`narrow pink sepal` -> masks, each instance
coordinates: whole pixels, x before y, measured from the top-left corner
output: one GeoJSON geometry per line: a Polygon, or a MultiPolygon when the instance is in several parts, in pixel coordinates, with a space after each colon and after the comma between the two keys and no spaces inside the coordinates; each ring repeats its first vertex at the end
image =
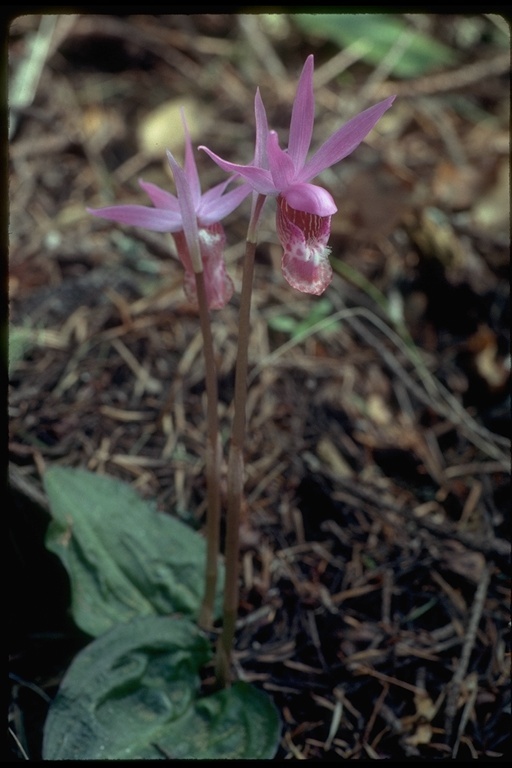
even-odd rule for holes
{"type": "Polygon", "coordinates": [[[371,131],[381,117],[393,103],[395,96],[391,96],[355,116],[328,138],[306,163],[297,175],[297,181],[309,181],[353,152],[371,131]]]}
{"type": "Polygon", "coordinates": [[[155,184],[150,182],[146,182],[142,179],[138,179],[139,186],[140,186],[148,196],[155,207],[157,208],[170,210],[176,213],[180,214],[180,208],[176,196],[161,188],[155,184]]]}
{"type": "Polygon", "coordinates": [[[119,223],[135,226],[139,226],[153,231],[162,232],[174,232],[182,228],[181,214],[173,211],[133,204],[112,206],[97,209],[86,208],[87,212],[94,216],[119,223]]]}
{"type": "Polygon", "coordinates": [[[315,104],[313,89],[313,81],[314,59],[313,55],[308,55],[300,77],[292,110],[290,125],[288,148],[289,155],[293,161],[295,169],[303,168],[310,145],[313,132],[315,104]]]}

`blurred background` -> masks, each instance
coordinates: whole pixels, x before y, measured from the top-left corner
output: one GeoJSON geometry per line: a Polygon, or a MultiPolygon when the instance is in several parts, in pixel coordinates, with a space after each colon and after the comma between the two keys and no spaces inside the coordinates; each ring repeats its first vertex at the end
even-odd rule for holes
{"type": "MultiPolygon", "coordinates": [[[[260,232],[253,301],[248,420],[246,504],[250,523],[243,542],[243,582],[237,658],[240,674],[274,694],[285,725],[278,759],[451,758],[489,759],[504,754],[510,730],[508,557],[510,396],[509,176],[510,34],[507,19],[496,14],[237,14],[192,15],[30,14],[13,18],[9,31],[9,388],[10,574],[12,586],[10,743],[12,760],[40,759],[41,730],[48,704],[73,654],[87,642],[67,617],[67,580],[43,541],[48,514],[39,476],[54,462],[117,475],[199,530],[204,522],[204,377],[197,315],[183,294],[183,273],[169,236],[91,218],[84,208],[148,201],[138,184],[139,177],[175,192],[164,149],[183,159],[182,106],[196,147],[203,144],[230,161],[248,163],[254,152],[254,93],[258,85],[272,126],[286,147],[291,107],[304,60],[314,53],[316,112],[312,151],[354,114],[393,93],[398,98],[358,150],[317,179],[337,203],[330,242],[334,281],[320,298],[295,293],[282,278],[273,200],[267,202],[260,232]]],[[[226,219],[228,269],[236,292],[227,308],[212,315],[218,359],[222,437],[229,441],[242,261],[250,200],[226,219]]],[[[223,180],[223,173],[203,152],[195,153],[203,189],[223,180]]]]}

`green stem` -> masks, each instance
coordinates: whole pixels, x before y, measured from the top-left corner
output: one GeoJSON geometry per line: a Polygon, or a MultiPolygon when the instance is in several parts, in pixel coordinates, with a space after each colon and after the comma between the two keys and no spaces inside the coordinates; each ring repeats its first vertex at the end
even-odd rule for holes
{"type": "Polygon", "coordinates": [[[222,632],[217,646],[216,665],[216,677],[218,686],[224,688],[230,683],[231,656],[235,632],[239,598],[239,532],[244,480],[244,464],[243,449],[245,437],[247,389],[248,353],[250,330],[250,315],[256,244],[256,235],[257,223],[265,200],[265,196],[259,195],[254,204],[247,238],[240,303],[239,332],[235,379],[234,414],[228,465],[227,492],[228,497],[226,523],[225,566],[226,570],[225,579],[222,632]]]}
{"type": "Polygon", "coordinates": [[[207,513],[206,528],[207,546],[204,595],[198,622],[203,629],[211,629],[214,617],[214,604],[216,592],[220,538],[220,473],[221,451],[218,416],[218,390],[216,369],[210,319],[204,281],[204,272],[195,273],[200,323],[203,339],[203,346],[207,401],[207,436],[206,457],[207,513]]]}

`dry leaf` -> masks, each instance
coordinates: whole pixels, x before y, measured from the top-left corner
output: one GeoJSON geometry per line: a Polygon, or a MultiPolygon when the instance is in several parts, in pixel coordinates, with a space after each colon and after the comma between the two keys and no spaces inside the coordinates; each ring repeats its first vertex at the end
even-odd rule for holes
{"type": "Polygon", "coordinates": [[[470,208],[477,197],[482,184],[482,175],[479,169],[470,165],[458,166],[446,161],[440,163],[436,169],[432,184],[433,191],[439,204],[452,210],[464,210],[470,208]]]}
{"type": "Polygon", "coordinates": [[[83,109],[82,114],[81,128],[91,147],[97,152],[101,152],[103,148],[113,140],[118,140],[122,139],[126,132],[126,126],[123,121],[121,116],[116,110],[107,108],[102,105],[91,104],[83,109]]]}
{"type": "Polygon", "coordinates": [[[339,477],[350,477],[353,475],[353,471],[344,458],[328,437],[322,437],[319,441],[317,447],[317,454],[320,459],[328,465],[331,471],[339,477]]]}
{"type": "Polygon", "coordinates": [[[443,562],[445,567],[452,572],[464,577],[473,583],[478,583],[482,576],[483,570],[485,566],[485,558],[481,553],[470,551],[456,541],[445,541],[443,549],[443,562]]]}
{"type": "Polygon", "coordinates": [[[369,395],[366,402],[368,415],[372,420],[375,423],[379,425],[386,425],[392,423],[392,415],[383,397],[379,394],[374,393],[369,395]]]}
{"type": "Polygon", "coordinates": [[[177,156],[178,161],[183,162],[184,134],[181,112],[183,110],[190,135],[193,143],[199,139],[204,130],[205,123],[208,119],[204,107],[192,98],[179,98],[164,103],[144,117],[137,130],[139,147],[142,152],[151,157],[163,157],[167,148],[177,156]]]}
{"type": "Polygon", "coordinates": [[[406,743],[411,746],[417,746],[421,744],[426,744],[430,743],[433,733],[432,726],[428,723],[421,723],[417,726],[415,731],[412,735],[405,738],[406,743]]]}
{"type": "Polygon", "coordinates": [[[414,698],[417,714],[420,717],[429,721],[433,719],[437,711],[437,705],[432,700],[426,690],[421,690],[415,694],[414,698]]]}
{"type": "Polygon", "coordinates": [[[500,166],[495,184],[477,203],[472,210],[472,218],[476,226],[483,230],[497,234],[507,234],[510,226],[510,168],[508,159],[505,159],[500,166]]]}

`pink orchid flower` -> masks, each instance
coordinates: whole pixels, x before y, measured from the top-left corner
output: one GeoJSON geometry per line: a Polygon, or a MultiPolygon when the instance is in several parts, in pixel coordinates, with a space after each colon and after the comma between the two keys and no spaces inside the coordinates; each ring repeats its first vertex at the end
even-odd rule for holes
{"type": "Polygon", "coordinates": [[[284,277],[295,288],[303,292],[319,295],[326,289],[332,278],[332,269],[329,262],[327,244],[330,233],[330,221],[337,208],[330,193],[322,187],[309,183],[312,179],[353,152],[396,98],[391,96],[357,115],[328,138],[308,161],[307,156],[312,138],[314,117],[313,71],[315,58],[311,54],[306,61],[301,74],[291,115],[288,150],[280,149],[277,133],[268,129],[265,109],[257,91],[255,105],[256,127],[256,148],[254,164],[245,166],[225,161],[206,147],[200,146],[225,172],[238,174],[247,181],[254,191],[262,195],[277,197],[276,229],[283,248],[282,266],[284,277]]]}
{"type": "Polygon", "coordinates": [[[226,239],[220,220],[233,211],[251,193],[251,187],[245,183],[226,193],[226,187],[232,181],[231,177],[202,194],[189,134],[184,117],[182,116],[185,134],[185,161],[183,170],[168,150],[167,154],[177,188],[177,197],[152,183],[139,180],[139,184],[149,197],[154,207],[132,204],[106,207],[98,209],[86,209],[94,216],[124,224],[138,226],[158,232],[168,232],[173,235],[178,255],[185,271],[184,288],[187,298],[197,306],[196,283],[194,273],[204,271],[204,281],[209,309],[220,309],[229,301],[233,293],[233,283],[226,270],[223,254],[226,239]]]}

